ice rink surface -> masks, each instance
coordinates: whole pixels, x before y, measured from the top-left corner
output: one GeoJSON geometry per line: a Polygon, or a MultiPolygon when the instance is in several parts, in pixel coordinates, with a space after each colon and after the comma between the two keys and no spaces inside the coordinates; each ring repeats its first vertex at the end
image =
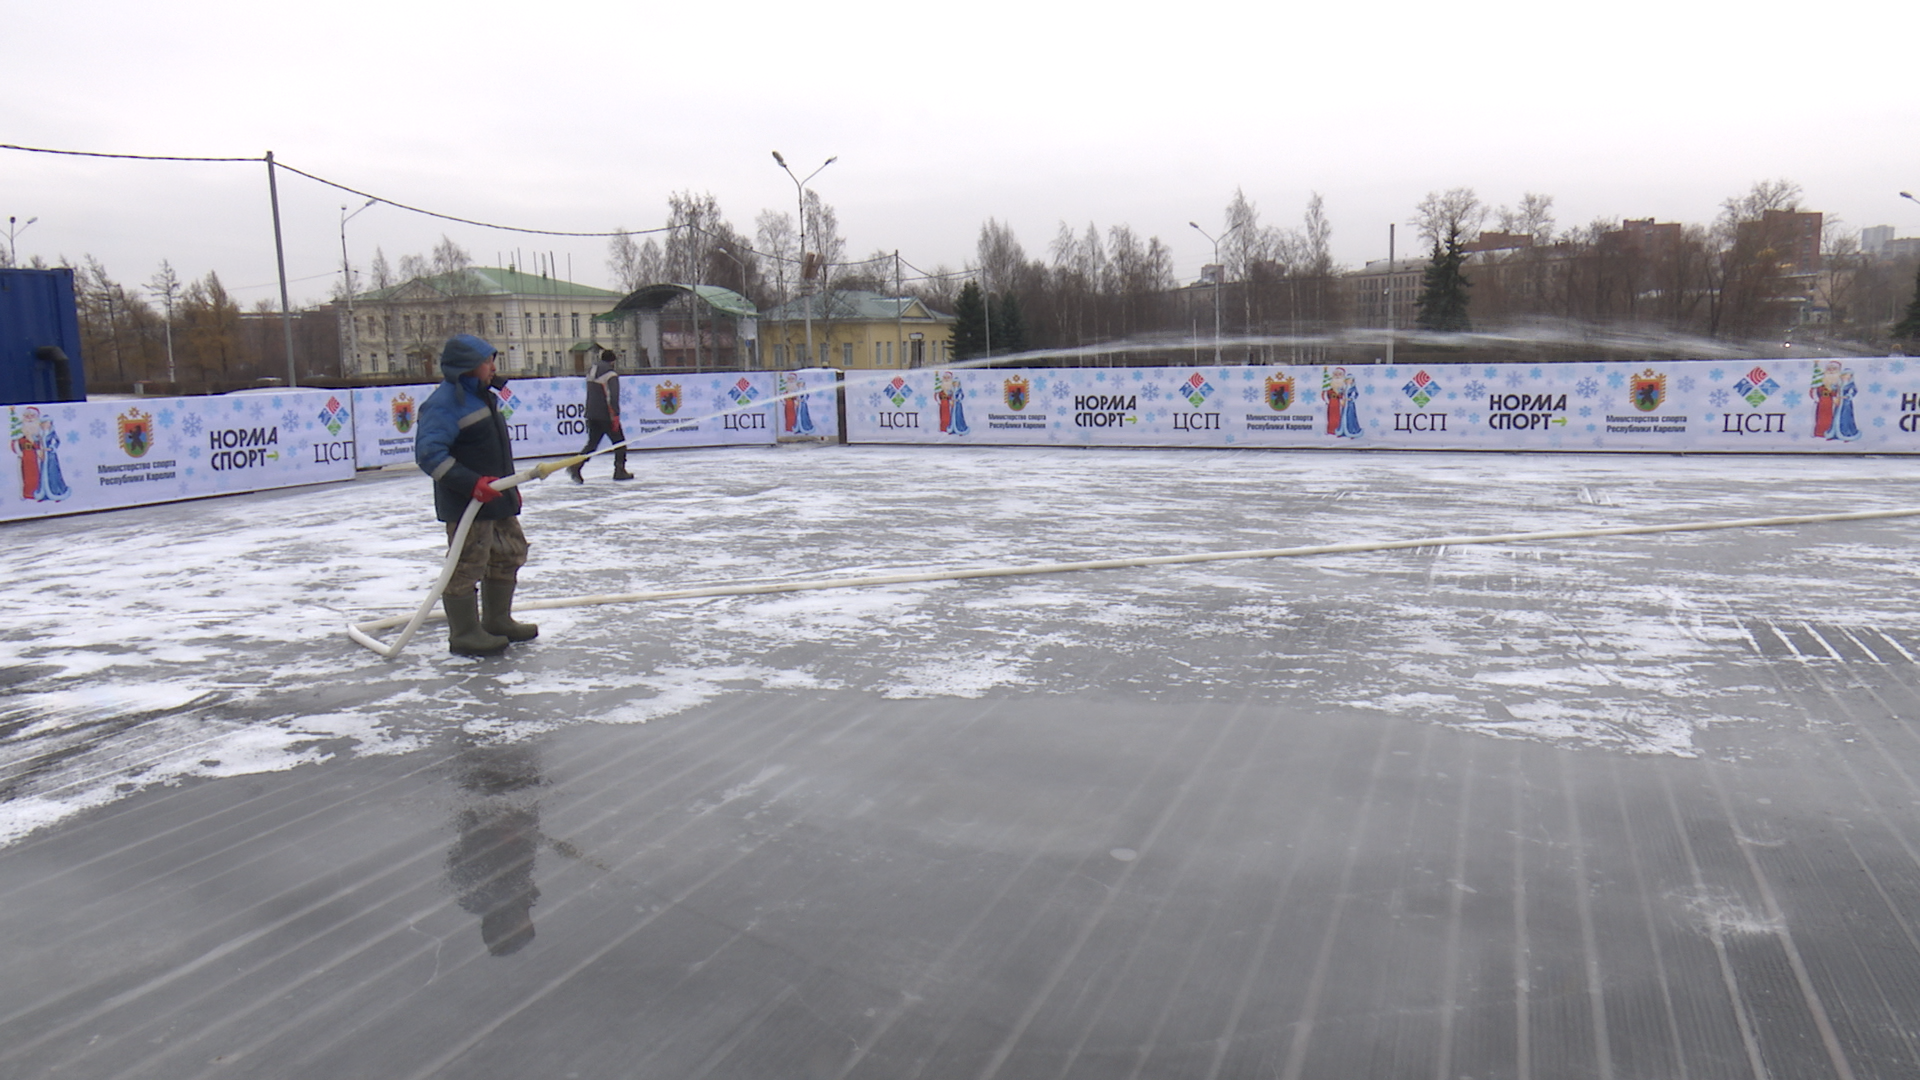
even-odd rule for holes
{"type": "MultiPolygon", "coordinates": [[[[346,623],[410,611],[430,584],[443,547],[421,475],[394,468],[341,484],[0,526],[8,552],[0,673],[0,1077],[1601,1077],[1920,1076],[1920,618],[1912,611],[1915,519],[1318,556],[528,612],[542,635],[496,659],[450,658],[434,622],[394,661],[350,643],[346,623]]],[[[1920,459],[799,447],[638,453],[636,483],[550,479],[527,488],[525,600],[717,584],[1920,506],[1920,459]]]]}

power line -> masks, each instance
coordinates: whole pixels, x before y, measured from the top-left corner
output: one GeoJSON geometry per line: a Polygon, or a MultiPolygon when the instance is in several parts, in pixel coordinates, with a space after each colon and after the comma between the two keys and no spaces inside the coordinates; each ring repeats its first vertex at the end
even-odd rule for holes
{"type": "Polygon", "coordinates": [[[369,198],[396,208],[444,220],[496,230],[538,235],[574,237],[611,237],[621,235],[639,235],[668,231],[668,228],[637,230],[587,231],[569,231],[538,229],[503,225],[459,217],[405,204],[320,177],[276,160],[276,166],[327,186],[364,198],[369,198]]]}
{"type": "MultiPolygon", "coordinates": [[[[442,220],[489,229],[535,235],[590,238],[595,237],[638,236],[672,232],[680,228],[689,228],[713,235],[708,229],[690,223],[649,229],[601,231],[570,231],[539,229],[505,225],[461,217],[398,202],[303,170],[274,158],[273,166],[334,189],[410,212],[442,220]]],[[[268,161],[266,157],[216,157],[125,154],[57,149],[0,143],[0,149],[53,155],[128,160],[229,163],[259,163],[268,161]]],[[[974,271],[952,271],[942,274],[929,273],[902,258],[902,264],[913,269],[918,277],[909,280],[931,281],[949,278],[976,276],[974,271]]],[[[801,259],[758,250],[749,244],[736,244],[751,256],[779,262],[799,263],[801,259]]],[[[841,262],[842,266],[865,265],[881,261],[876,258],[841,262]]]]}
{"type": "Polygon", "coordinates": [[[120,154],[53,149],[7,144],[0,144],[0,149],[16,150],[25,152],[69,156],[160,161],[211,162],[265,162],[265,157],[208,157],[120,154]]]}
{"type": "MultiPolygon", "coordinates": [[[[443,220],[496,230],[537,235],[578,237],[609,237],[621,235],[640,235],[670,231],[665,228],[654,229],[599,231],[592,232],[537,229],[505,225],[460,217],[402,203],[315,175],[276,159],[272,163],[276,167],[332,188],[411,212],[443,220]]],[[[123,154],[31,147],[13,144],[0,144],[0,149],[55,155],[129,160],[193,162],[258,163],[267,161],[265,157],[211,157],[123,154]]]]}

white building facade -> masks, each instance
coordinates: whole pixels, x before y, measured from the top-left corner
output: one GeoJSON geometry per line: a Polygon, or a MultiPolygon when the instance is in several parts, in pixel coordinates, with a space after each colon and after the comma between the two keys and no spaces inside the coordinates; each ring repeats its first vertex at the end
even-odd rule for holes
{"type": "Polygon", "coordinates": [[[458,272],[417,278],[393,287],[357,295],[340,307],[342,376],[439,380],[438,357],[446,339],[462,332],[480,336],[500,350],[502,373],[509,376],[585,375],[595,343],[627,353],[634,343],[615,339],[631,330],[623,324],[594,323],[594,317],[610,311],[625,294],[507,268],[472,267],[458,272]]]}

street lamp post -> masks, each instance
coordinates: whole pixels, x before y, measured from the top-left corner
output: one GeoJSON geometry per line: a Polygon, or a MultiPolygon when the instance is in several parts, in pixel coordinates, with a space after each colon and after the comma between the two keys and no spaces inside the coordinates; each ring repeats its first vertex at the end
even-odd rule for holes
{"type": "Polygon", "coordinates": [[[357,328],[353,312],[353,302],[354,288],[348,254],[346,238],[346,225],[351,219],[381,200],[370,198],[364,205],[348,214],[346,205],[341,207],[340,231],[342,252],[343,283],[348,321],[348,356],[353,367],[357,368],[359,364],[357,352],[357,328]]]}
{"type": "Polygon", "coordinates": [[[38,220],[37,216],[29,218],[25,225],[19,225],[16,229],[17,217],[9,216],[9,265],[18,266],[16,237],[19,232],[23,232],[38,220]]]}
{"type": "Polygon", "coordinates": [[[1190,221],[1190,226],[1198,231],[1212,243],[1214,251],[1214,264],[1216,275],[1213,287],[1215,363],[1217,367],[1221,362],[1220,297],[1221,278],[1223,271],[1219,257],[1219,243],[1233,232],[1238,226],[1232,227],[1222,233],[1220,239],[1216,239],[1195,223],[1190,221]]]}
{"type": "MultiPolygon", "coordinates": [[[[804,180],[796,176],[778,151],[772,151],[772,157],[796,184],[799,236],[800,270],[803,282],[805,281],[806,237],[805,205],[804,200],[805,191],[804,184],[837,160],[837,156],[829,157],[822,165],[807,176],[804,180]]],[[[807,363],[814,363],[810,305],[803,297],[803,312],[805,317],[806,351],[807,363]]]]}

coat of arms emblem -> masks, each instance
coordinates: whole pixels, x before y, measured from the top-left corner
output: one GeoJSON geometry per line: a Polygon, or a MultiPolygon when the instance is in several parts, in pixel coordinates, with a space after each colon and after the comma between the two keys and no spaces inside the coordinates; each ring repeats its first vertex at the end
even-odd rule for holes
{"type": "Polygon", "coordinates": [[[151,446],[153,438],[153,419],[151,413],[145,413],[136,408],[117,417],[118,442],[128,457],[141,458],[151,446]]]}
{"type": "Polygon", "coordinates": [[[1289,408],[1295,399],[1295,381],[1291,376],[1276,372],[1265,379],[1265,393],[1267,405],[1274,411],[1283,412],[1289,408]]]}
{"type": "Polygon", "coordinates": [[[1659,408],[1664,401],[1666,386],[1666,375],[1657,374],[1650,368],[1640,374],[1633,376],[1631,380],[1632,400],[1634,407],[1643,412],[1651,412],[1659,408]]]}

